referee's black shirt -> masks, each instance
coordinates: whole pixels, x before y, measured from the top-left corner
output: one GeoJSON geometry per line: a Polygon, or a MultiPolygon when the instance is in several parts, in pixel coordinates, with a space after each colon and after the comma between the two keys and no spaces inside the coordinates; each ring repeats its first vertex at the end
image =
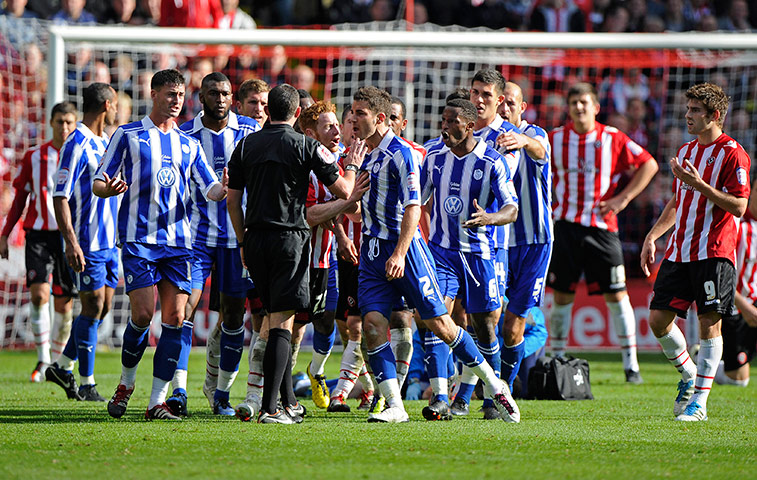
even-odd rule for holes
{"type": "Polygon", "coordinates": [[[245,225],[246,229],[293,230],[310,230],[306,220],[305,208],[311,169],[324,185],[330,186],[339,178],[339,171],[333,154],[315,140],[297,132],[287,124],[266,124],[260,131],[250,134],[237,145],[228,163],[229,189],[246,190],[247,196],[246,202],[245,225]]]}

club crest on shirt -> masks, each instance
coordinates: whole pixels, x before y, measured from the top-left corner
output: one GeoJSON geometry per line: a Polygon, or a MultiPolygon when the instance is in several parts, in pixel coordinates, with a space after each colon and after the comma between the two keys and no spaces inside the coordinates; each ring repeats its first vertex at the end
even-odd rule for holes
{"type": "Polygon", "coordinates": [[[58,185],[62,185],[66,183],[68,179],[70,171],[66,168],[62,168],[58,170],[57,175],[57,183],[58,185]]]}
{"type": "Polygon", "coordinates": [[[742,167],[740,167],[736,169],[737,180],[740,185],[746,185],[747,183],[747,174],[746,170],[742,167]]]}
{"type": "Polygon", "coordinates": [[[451,216],[458,216],[462,212],[463,206],[463,202],[459,196],[450,196],[445,199],[443,206],[446,213],[451,216]]]}
{"type": "Polygon", "coordinates": [[[374,174],[378,174],[379,171],[381,167],[382,166],[378,163],[374,163],[372,170],[374,174]]]}
{"type": "Polygon", "coordinates": [[[475,169],[473,173],[473,179],[477,181],[482,179],[483,177],[483,171],[480,169],[475,169]]]}
{"type": "Polygon", "coordinates": [[[181,148],[183,153],[185,154],[189,154],[190,152],[190,147],[186,144],[182,144],[181,148]]]}
{"type": "Polygon", "coordinates": [[[324,163],[330,164],[335,162],[335,158],[333,154],[323,145],[319,145],[317,148],[317,153],[324,163]]]}
{"type": "Polygon", "coordinates": [[[602,144],[600,140],[598,140],[594,142],[594,147],[598,149],[599,148],[601,148],[602,144]]]}
{"type": "Polygon", "coordinates": [[[716,160],[715,157],[709,157],[707,160],[707,165],[712,165],[715,161],[716,160]]]}
{"type": "Polygon", "coordinates": [[[164,167],[158,170],[156,177],[159,185],[165,188],[171,187],[176,181],[175,174],[172,168],[168,167],[164,167]]]}

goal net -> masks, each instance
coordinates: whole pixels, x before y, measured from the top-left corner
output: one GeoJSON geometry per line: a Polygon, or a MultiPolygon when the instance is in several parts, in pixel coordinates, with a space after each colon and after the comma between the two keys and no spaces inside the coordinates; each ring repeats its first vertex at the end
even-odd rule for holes
{"type": "MultiPolygon", "coordinates": [[[[709,35],[681,34],[658,35],[638,34],[525,34],[422,25],[409,30],[404,21],[283,30],[227,31],[101,27],[56,27],[50,30],[45,22],[33,21],[24,26],[25,38],[13,34],[8,22],[0,23],[0,77],[2,81],[2,135],[4,163],[3,206],[7,209],[10,173],[23,151],[45,138],[45,113],[53,102],[63,100],[78,102],[82,88],[92,81],[106,81],[119,92],[120,122],[136,121],[150,111],[150,75],[163,68],[179,68],[188,79],[183,121],[201,110],[198,94],[201,77],[217,69],[227,74],[235,90],[245,79],[260,78],[272,85],[287,82],[310,91],[314,98],[333,101],[340,111],[350,104],[355,89],[371,83],[405,100],[409,125],[403,136],[420,143],[437,136],[445,97],[457,87],[469,87],[473,74],[481,68],[496,68],[522,88],[529,107],[524,117],[548,130],[562,124],[566,118],[565,91],[578,80],[597,85],[601,106],[599,121],[619,127],[658,158],[662,172],[619,218],[628,274],[639,278],[638,255],[641,241],[671,194],[667,160],[687,138],[684,119],[686,88],[695,83],[708,80],[723,86],[732,99],[725,130],[753,154],[756,145],[752,128],[757,107],[757,43],[753,35],[709,35]]],[[[23,279],[23,262],[15,262],[13,269],[4,265],[0,271],[0,304],[4,309],[0,323],[5,329],[2,346],[27,344],[31,337],[24,334],[27,294],[23,279]]],[[[122,327],[128,316],[128,302],[119,289],[111,333],[102,341],[118,346],[122,327]]],[[[197,340],[202,344],[209,321],[204,301],[195,323],[197,340]]],[[[641,290],[633,305],[646,309],[649,283],[634,279],[641,290]]],[[[596,347],[614,347],[611,334],[596,347]]],[[[641,340],[640,348],[657,348],[652,343],[641,340]]]]}

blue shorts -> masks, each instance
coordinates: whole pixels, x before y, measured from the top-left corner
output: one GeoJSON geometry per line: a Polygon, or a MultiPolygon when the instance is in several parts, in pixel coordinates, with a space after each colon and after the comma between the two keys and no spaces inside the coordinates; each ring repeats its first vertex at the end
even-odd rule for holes
{"type": "Polygon", "coordinates": [[[543,300],[546,283],[546,278],[550,262],[552,250],[552,243],[534,244],[509,247],[509,264],[507,296],[510,300],[506,310],[524,318],[530,308],[540,306],[543,300]]]}
{"type": "Polygon", "coordinates": [[[73,276],[76,287],[80,291],[95,291],[105,286],[116,288],[118,281],[119,270],[118,249],[115,247],[108,249],[85,253],[86,264],[83,272],[79,273],[73,272],[73,276]]]}
{"type": "Polygon", "coordinates": [[[192,250],[187,248],[129,242],[122,245],[122,260],[127,293],[136,289],[157,285],[159,281],[164,280],[168,281],[187,294],[191,293],[191,270],[192,250]]]}
{"type": "Polygon", "coordinates": [[[203,290],[206,279],[210,276],[212,267],[215,263],[217,273],[218,289],[223,294],[237,298],[245,298],[247,292],[253,285],[247,270],[243,267],[239,248],[211,247],[204,245],[194,245],[192,249],[192,277],[191,289],[196,290],[203,290]]]}
{"type": "Polygon", "coordinates": [[[508,248],[497,248],[495,252],[495,270],[499,283],[500,297],[506,299],[506,295],[508,275],[508,248]]]}
{"type": "Polygon", "coordinates": [[[338,262],[336,252],[336,245],[335,241],[331,251],[328,279],[327,293],[325,309],[327,311],[335,312],[337,310],[337,306],[339,294],[338,281],[338,262]]]}
{"type": "Polygon", "coordinates": [[[360,256],[358,294],[359,307],[362,315],[372,311],[378,311],[388,320],[394,305],[398,304],[403,296],[410,307],[417,309],[421,319],[430,319],[448,313],[437,281],[434,262],[426,244],[417,233],[411,243],[405,258],[405,269],[403,278],[388,281],[386,277],[386,263],[396,247],[396,242],[364,236],[360,256]]]}
{"type": "Polygon", "coordinates": [[[459,296],[467,313],[481,313],[494,311],[501,307],[499,282],[495,269],[495,259],[484,260],[480,255],[453,250],[430,244],[429,249],[434,257],[439,284],[443,295],[448,298],[454,299],[459,296]]]}

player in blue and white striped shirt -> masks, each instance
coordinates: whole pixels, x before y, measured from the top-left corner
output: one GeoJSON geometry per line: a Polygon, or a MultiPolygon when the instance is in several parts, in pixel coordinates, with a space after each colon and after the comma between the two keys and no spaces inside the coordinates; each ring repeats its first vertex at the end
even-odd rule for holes
{"type": "Polygon", "coordinates": [[[147,332],[154,313],[154,285],[158,286],[162,317],[162,332],[155,352],[152,391],[146,414],[147,419],[180,419],[172,414],[164,402],[169,384],[174,374],[181,350],[181,328],[191,284],[191,236],[187,210],[189,199],[190,179],[197,182],[205,197],[216,202],[226,197],[228,178],[224,169],[221,182],[205,159],[204,152],[197,141],[179,130],[174,120],[180,114],[184,99],[185,88],[183,75],[174,69],[156,72],[151,81],[152,111],[140,121],[117,128],[94,180],[93,193],[103,198],[124,193],[118,216],[118,241],[122,246],[122,260],[131,307],[131,319],[124,332],[122,348],[122,375],[115,393],[108,405],[109,415],[118,418],[124,414],[134,387],[137,367],[147,343],[147,332]]]}
{"type": "MultiPolygon", "coordinates": [[[[215,376],[206,375],[206,385],[203,389],[215,414],[234,416],[234,410],[229,403],[228,394],[237,373],[242,352],[244,336],[243,318],[247,290],[252,289],[252,282],[242,264],[238,243],[227,211],[226,200],[211,202],[206,200],[198,183],[194,181],[190,182],[192,247],[192,291],[188,301],[185,321],[182,328],[182,351],[173,380],[173,395],[165,402],[175,415],[187,415],[187,366],[192,343],[193,317],[211,269],[215,264],[221,300],[220,328],[215,328],[210,335],[218,335],[214,343],[219,345],[219,352],[211,352],[211,348],[205,349],[208,357],[220,354],[220,369],[215,376]]],[[[213,72],[202,79],[199,97],[203,110],[193,119],[181,125],[180,129],[199,142],[211,167],[220,178],[236,145],[247,135],[261,129],[256,121],[248,117],[238,116],[230,111],[232,100],[231,82],[221,72],[213,72]]],[[[208,358],[209,363],[216,358],[208,358]]]]}
{"type": "MultiPolygon", "coordinates": [[[[476,108],[470,101],[457,99],[449,102],[442,113],[442,136],[446,147],[428,155],[421,176],[422,202],[433,201],[430,210],[429,247],[436,262],[438,278],[448,308],[451,312],[454,299],[459,298],[464,309],[470,314],[481,352],[496,373],[499,369],[498,344],[496,328],[501,312],[501,303],[495,266],[494,227],[512,223],[518,215],[517,198],[513,189],[509,170],[501,155],[483,141],[473,136],[473,126],[477,116],[476,108]]],[[[428,420],[451,418],[445,384],[442,388],[434,388],[435,398],[422,412],[428,420]]],[[[485,407],[494,409],[494,405],[487,401],[485,407]]],[[[429,371],[429,377],[432,382],[435,376],[429,371]]],[[[490,414],[486,418],[499,416],[490,414]]]]}
{"type": "Polygon", "coordinates": [[[507,293],[508,301],[502,332],[504,342],[502,352],[502,376],[512,386],[524,356],[524,334],[527,314],[531,308],[540,306],[543,300],[547,272],[551,258],[553,234],[551,199],[551,146],[546,132],[540,127],[527,123],[521,116],[527,107],[522,91],[516,83],[507,82],[505,92],[505,98],[501,110],[503,117],[520,127],[522,134],[511,132],[503,135],[498,141],[504,148],[521,150],[521,160],[513,178],[520,201],[520,213],[518,219],[511,225],[508,258],[507,293]]]}
{"type": "Polygon", "coordinates": [[[504,419],[508,421],[519,421],[519,414],[506,386],[495,375],[493,370],[482,357],[469,334],[455,324],[448,314],[437,282],[433,259],[419,232],[420,206],[419,163],[412,153],[409,145],[396,137],[385,122],[391,110],[391,97],[387,92],[373,87],[361,87],[353,97],[354,130],[357,137],[365,140],[371,151],[364,160],[362,169],[370,174],[370,190],[363,198],[361,205],[363,217],[363,243],[360,254],[358,299],[365,326],[364,330],[370,363],[388,407],[381,412],[371,414],[368,422],[403,422],[408,420],[402,401],[396,374],[395,359],[387,338],[388,321],[392,307],[401,296],[416,309],[428,328],[452,348],[458,358],[465,363],[484,379],[486,395],[495,398],[504,419]]]}
{"type": "MultiPolygon", "coordinates": [[[[92,182],[108,143],[104,128],[115,123],[117,111],[117,94],[108,84],[94,83],[85,88],[82,95],[83,119],[74,132],[68,137],[61,150],[53,196],[56,219],[66,244],[65,250],[68,263],[75,272],[74,277],[81,301],[81,312],[72,325],[72,331],[61,357],[61,365],[72,365],[78,358],[80,379],[79,396],[83,400],[104,401],[95,388],[94,373],[95,351],[97,344],[97,329],[110,308],[113,295],[118,282],[118,255],[115,243],[115,218],[119,200],[115,197],[104,199],[92,195],[92,182]]],[[[67,376],[66,371],[55,363],[49,368],[47,376],[60,385],[67,376]]]]}
{"type": "MultiPolygon", "coordinates": [[[[499,106],[504,101],[505,79],[498,71],[491,69],[482,69],[475,74],[472,80],[470,95],[470,100],[476,106],[478,117],[475,126],[474,136],[482,139],[490,146],[498,151],[504,158],[511,172],[515,172],[520,160],[520,150],[508,150],[495,144],[499,135],[509,132],[521,133],[517,127],[502,119],[497,112],[499,106]]],[[[507,248],[509,244],[509,228],[499,227],[496,229],[495,246],[498,250],[497,265],[501,294],[505,299],[507,264],[507,248]]]]}

